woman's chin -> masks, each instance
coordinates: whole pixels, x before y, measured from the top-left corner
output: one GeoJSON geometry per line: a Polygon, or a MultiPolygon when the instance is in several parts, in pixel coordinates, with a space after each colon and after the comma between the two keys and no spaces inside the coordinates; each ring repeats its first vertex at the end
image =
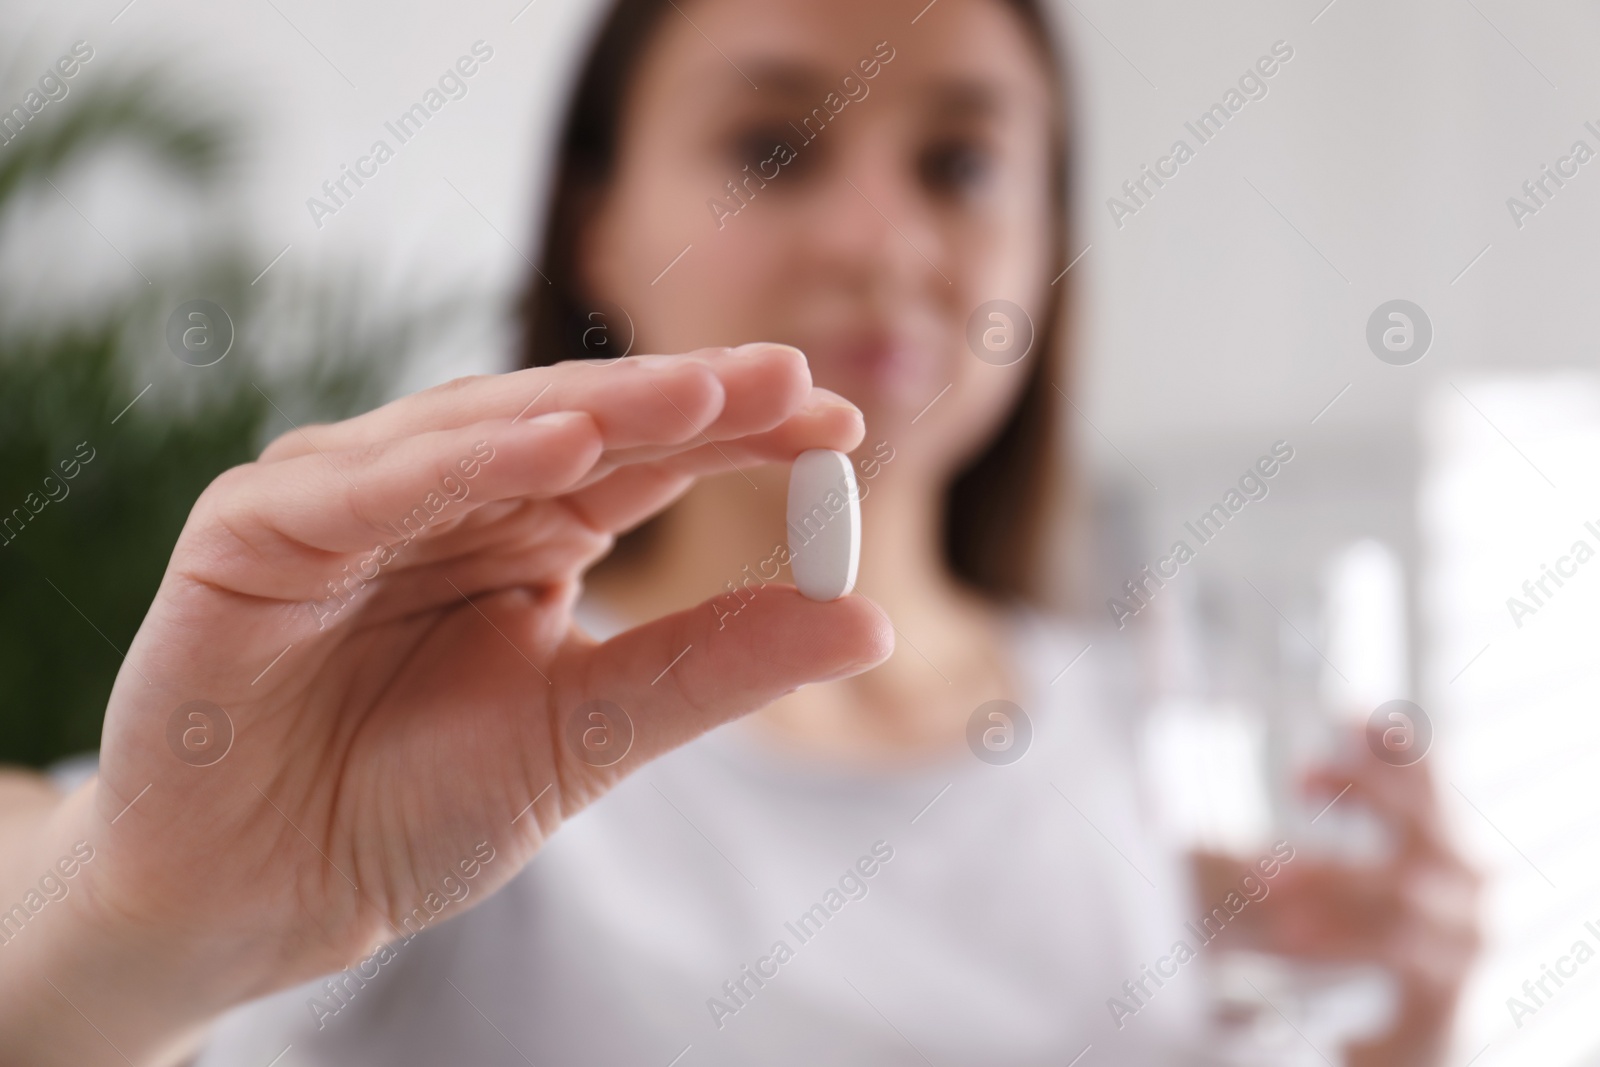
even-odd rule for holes
{"type": "Polygon", "coordinates": [[[892,428],[903,431],[915,420],[922,425],[918,417],[935,406],[949,382],[936,382],[927,373],[907,373],[905,368],[857,366],[845,372],[816,377],[816,384],[840,394],[860,408],[865,418],[869,437],[876,434],[880,437],[892,428]]]}

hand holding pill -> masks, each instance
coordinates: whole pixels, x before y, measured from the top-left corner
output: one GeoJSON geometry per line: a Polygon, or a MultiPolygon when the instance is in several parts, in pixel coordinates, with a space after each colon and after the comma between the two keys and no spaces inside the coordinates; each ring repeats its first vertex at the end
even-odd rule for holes
{"type": "MultiPolygon", "coordinates": [[[[94,1018],[117,1018],[127,991],[105,973],[147,973],[133,1026],[170,1016],[172,1032],[250,997],[344,967],[391,930],[383,900],[405,911],[495,827],[496,860],[475,883],[478,900],[511,878],[560,825],[646,761],[803,686],[858,675],[891,655],[895,634],[884,613],[851,591],[859,545],[858,495],[848,453],[862,442],[863,416],[847,400],[815,386],[802,351],[765,343],[590,364],[576,360],[448,383],[337,423],[297,428],[217,479],[197,501],[108,704],[97,786],[77,792],[59,827],[61,851],[78,839],[107,843],[71,898],[138,902],[107,922],[54,922],[23,940],[16,966],[0,973],[0,1016],[33,1018],[4,978],[82,960],[70,979],[75,1001],[94,1018]],[[664,614],[652,611],[600,642],[574,619],[575,594],[610,541],[676,502],[701,477],[792,462],[796,589],[778,588],[747,603],[736,625],[725,626],[709,600],[664,614]],[[226,773],[200,773],[170,746],[165,726],[194,699],[250,726],[249,741],[226,752],[226,773]],[[617,762],[590,760],[564,733],[585,707],[604,703],[632,726],[617,762]],[[203,915],[169,890],[177,876],[208,885],[203,915]],[[283,828],[284,821],[328,830],[319,850],[283,828]],[[326,871],[327,857],[372,875],[357,886],[326,871]],[[297,938],[308,914],[327,919],[317,939],[297,938]],[[225,819],[188,819],[194,811],[227,813],[225,819]]],[[[167,1040],[164,1022],[128,1058],[152,1061],[167,1040]]],[[[46,1012],[40,1040],[55,1040],[60,1029],[46,1012]]]]}

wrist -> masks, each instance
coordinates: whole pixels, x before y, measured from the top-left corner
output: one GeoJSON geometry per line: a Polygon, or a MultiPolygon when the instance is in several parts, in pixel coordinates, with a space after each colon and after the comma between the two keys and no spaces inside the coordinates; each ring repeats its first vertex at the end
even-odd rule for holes
{"type": "Polygon", "coordinates": [[[1450,1044],[1452,1012],[1441,1017],[1435,1012],[1422,1019],[1403,1013],[1398,1025],[1387,1034],[1376,1039],[1347,1047],[1347,1067],[1442,1067],[1446,1062],[1450,1044]]]}
{"type": "Polygon", "coordinates": [[[0,902],[0,1034],[0,1067],[25,1064],[126,1065],[157,1067],[178,1063],[191,1051],[211,1018],[250,995],[229,983],[226,969],[209,965],[220,955],[196,950],[179,929],[158,929],[124,913],[115,903],[123,897],[110,862],[117,828],[95,812],[93,785],[66,797],[46,818],[24,853],[23,890],[0,902]]]}

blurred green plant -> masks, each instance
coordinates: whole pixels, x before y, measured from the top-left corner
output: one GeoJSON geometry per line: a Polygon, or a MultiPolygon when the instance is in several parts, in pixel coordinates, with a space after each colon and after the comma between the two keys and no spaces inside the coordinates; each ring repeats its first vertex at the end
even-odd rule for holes
{"type": "MultiPolygon", "coordinates": [[[[253,459],[265,442],[297,425],[346,417],[383,401],[415,353],[460,321],[468,302],[458,297],[378,296],[360,271],[309,277],[279,263],[271,285],[251,285],[251,277],[268,258],[235,234],[211,234],[206,249],[179,273],[151,275],[151,284],[133,296],[111,295],[64,323],[9,307],[0,318],[0,762],[38,766],[98,747],[104,708],[123,656],[153,597],[176,537],[196,497],[218,472],[253,459]],[[167,350],[166,318],[180,304],[195,297],[213,301],[228,311],[237,333],[228,356],[211,367],[189,367],[167,350]],[[67,481],[61,462],[94,453],[67,481]]],[[[240,123],[179,104],[153,75],[141,75],[77,92],[49,123],[37,121],[0,153],[0,235],[28,195],[37,197],[113,142],[135,145],[198,196],[225,185],[240,123]]]]}

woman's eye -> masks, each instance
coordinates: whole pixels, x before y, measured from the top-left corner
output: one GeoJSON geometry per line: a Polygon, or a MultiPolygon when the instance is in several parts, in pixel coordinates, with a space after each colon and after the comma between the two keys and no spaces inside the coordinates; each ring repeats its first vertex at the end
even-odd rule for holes
{"type": "Polygon", "coordinates": [[[978,192],[987,181],[992,170],[992,160],[989,152],[981,146],[973,143],[948,143],[931,147],[922,154],[918,167],[920,178],[930,190],[943,194],[962,195],[978,192]]]}
{"type": "MultiPolygon", "coordinates": [[[[740,168],[748,164],[753,170],[768,160],[780,161],[786,139],[778,128],[762,128],[741,133],[733,138],[731,144],[732,161],[740,168]]],[[[767,169],[772,170],[770,163],[767,169]]]]}

